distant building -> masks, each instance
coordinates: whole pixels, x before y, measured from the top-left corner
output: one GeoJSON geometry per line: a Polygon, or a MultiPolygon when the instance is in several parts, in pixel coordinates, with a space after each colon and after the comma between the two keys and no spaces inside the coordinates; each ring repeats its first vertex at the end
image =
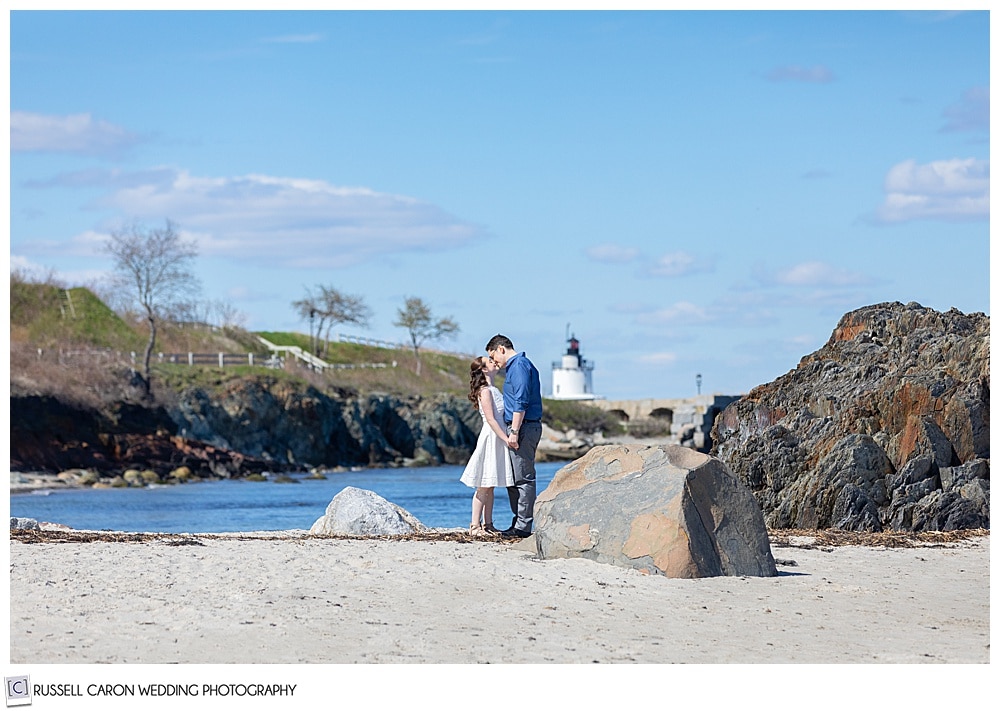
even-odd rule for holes
{"type": "Polygon", "coordinates": [[[552,391],[551,398],[558,400],[593,400],[599,398],[593,392],[592,378],[593,364],[582,358],[579,348],[579,342],[574,335],[568,339],[568,347],[560,362],[552,362],[552,391]]]}

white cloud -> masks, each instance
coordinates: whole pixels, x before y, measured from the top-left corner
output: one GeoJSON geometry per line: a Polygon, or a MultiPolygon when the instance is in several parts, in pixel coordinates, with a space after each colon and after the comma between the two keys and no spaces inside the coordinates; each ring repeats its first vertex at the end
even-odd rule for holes
{"type": "Polygon", "coordinates": [[[945,109],[944,113],[947,123],[942,129],[943,132],[989,132],[990,90],[988,86],[980,86],[968,90],[964,92],[959,102],[945,109]]]}
{"type": "Polygon", "coordinates": [[[937,161],[921,165],[912,160],[905,161],[892,167],[885,179],[885,200],[876,213],[875,220],[882,223],[895,223],[923,219],[952,220],[984,220],[989,218],[989,160],[969,158],[937,161]]]}
{"type": "Polygon", "coordinates": [[[105,270],[88,269],[78,270],[59,270],[42,265],[22,255],[10,254],[10,268],[12,272],[16,270],[34,279],[45,280],[50,280],[62,285],[83,285],[102,282],[107,279],[109,273],[105,270]]]}
{"type": "Polygon", "coordinates": [[[872,283],[872,279],[864,274],[837,267],[820,261],[808,261],[775,271],[766,271],[760,268],[756,269],[754,275],[762,284],[771,285],[799,287],[845,287],[863,285],[872,283]]]}
{"type": "Polygon", "coordinates": [[[68,240],[36,239],[21,244],[20,248],[27,253],[35,255],[57,255],[61,257],[87,257],[100,256],[104,254],[104,246],[108,238],[107,234],[95,231],[87,231],[71,236],[68,240]]]}
{"type": "Polygon", "coordinates": [[[646,270],[647,275],[665,277],[676,277],[699,273],[714,271],[715,259],[701,258],[686,252],[679,251],[663,255],[646,270]]]}
{"type": "Polygon", "coordinates": [[[835,78],[833,74],[827,67],[820,65],[812,67],[804,67],[793,65],[787,65],[774,68],[766,75],[767,79],[774,82],[792,81],[810,83],[827,83],[832,82],[835,78]]]}
{"type": "Polygon", "coordinates": [[[45,268],[22,255],[10,254],[10,272],[19,271],[33,274],[40,272],[44,272],[45,268]]]}
{"type": "Polygon", "coordinates": [[[638,315],[637,322],[655,325],[699,325],[713,322],[718,319],[718,315],[708,308],[686,301],[682,301],[667,307],[644,314],[638,315]]]}
{"type": "Polygon", "coordinates": [[[437,206],[405,196],[382,193],[363,187],[340,187],[323,181],[258,175],[219,178],[195,176],[185,171],[159,170],[118,177],[115,189],[96,202],[99,207],[116,209],[124,217],[159,223],[169,217],[185,235],[197,241],[201,255],[290,267],[328,268],[349,266],[379,255],[407,251],[423,251],[459,248],[485,235],[484,229],[456,218],[437,206]]]}
{"type": "Polygon", "coordinates": [[[11,111],[11,152],[39,152],[64,153],[114,157],[139,142],[139,137],[123,128],[102,120],[94,120],[89,113],[56,116],[17,111],[11,111]]]}
{"type": "Polygon", "coordinates": [[[605,243],[586,248],[586,255],[595,261],[609,263],[626,263],[632,261],[638,257],[640,252],[637,248],[627,247],[611,243],[605,243]]]}
{"type": "Polygon", "coordinates": [[[104,246],[109,236],[105,233],[88,230],[67,239],[52,239],[38,238],[27,241],[22,241],[18,248],[26,254],[35,255],[43,257],[54,255],[60,257],[95,257],[105,255],[104,246]]]}

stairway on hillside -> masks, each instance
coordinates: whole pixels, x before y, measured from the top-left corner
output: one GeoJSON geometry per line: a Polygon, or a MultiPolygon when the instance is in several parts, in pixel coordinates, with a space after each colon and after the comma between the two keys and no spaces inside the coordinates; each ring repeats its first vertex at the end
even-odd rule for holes
{"type": "Polygon", "coordinates": [[[70,318],[75,319],[76,317],[75,310],[70,292],[68,289],[63,289],[59,291],[60,297],[60,308],[63,319],[70,318]]]}

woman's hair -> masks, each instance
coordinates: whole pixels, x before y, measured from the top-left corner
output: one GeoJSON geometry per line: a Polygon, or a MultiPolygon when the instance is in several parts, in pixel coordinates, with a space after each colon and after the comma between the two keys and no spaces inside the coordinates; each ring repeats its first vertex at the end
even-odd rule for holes
{"type": "Polygon", "coordinates": [[[481,357],[477,357],[470,363],[470,384],[469,399],[474,405],[478,405],[478,399],[480,390],[488,385],[484,370],[486,365],[485,359],[481,357]]]}

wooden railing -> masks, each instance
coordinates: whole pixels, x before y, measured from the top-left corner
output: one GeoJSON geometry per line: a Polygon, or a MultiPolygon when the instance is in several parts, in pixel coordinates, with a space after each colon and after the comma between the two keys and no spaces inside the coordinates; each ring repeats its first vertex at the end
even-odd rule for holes
{"type": "Polygon", "coordinates": [[[316,371],[323,372],[329,369],[344,369],[397,367],[397,361],[393,360],[391,364],[385,363],[360,363],[338,364],[329,363],[308,352],[297,346],[280,346],[269,341],[261,336],[257,336],[259,341],[275,354],[282,353],[292,356],[295,360],[316,371]]]}

